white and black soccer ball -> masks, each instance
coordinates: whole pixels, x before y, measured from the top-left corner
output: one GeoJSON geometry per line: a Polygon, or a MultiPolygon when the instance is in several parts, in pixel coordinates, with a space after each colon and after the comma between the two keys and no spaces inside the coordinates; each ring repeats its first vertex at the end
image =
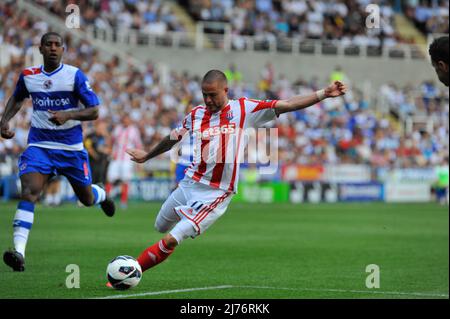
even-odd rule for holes
{"type": "Polygon", "coordinates": [[[142,271],[141,267],[135,258],[126,255],[122,255],[115,258],[108,264],[106,274],[107,272],[107,278],[112,287],[119,290],[125,290],[137,286],[140,281],[142,277],[142,271]]]}

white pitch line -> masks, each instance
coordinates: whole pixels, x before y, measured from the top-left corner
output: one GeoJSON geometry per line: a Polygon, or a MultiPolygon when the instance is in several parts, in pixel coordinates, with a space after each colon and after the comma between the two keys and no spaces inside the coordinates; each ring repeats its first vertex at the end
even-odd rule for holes
{"type": "Polygon", "coordinates": [[[103,297],[93,298],[94,299],[114,299],[125,298],[138,297],[156,295],[160,295],[173,293],[188,292],[194,291],[211,290],[224,289],[233,288],[233,286],[229,285],[223,285],[221,286],[205,287],[193,288],[170,290],[151,292],[142,293],[136,294],[129,294],[115,295],[103,297]]]}
{"type": "Polygon", "coordinates": [[[384,291],[366,290],[368,291],[360,290],[355,290],[333,289],[324,289],[316,288],[318,289],[310,288],[287,288],[279,287],[257,286],[233,286],[233,288],[247,288],[260,289],[283,290],[303,291],[326,292],[351,293],[379,294],[392,295],[407,295],[423,297],[449,297],[449,294],[440,294],[420,292],[402,292],[384,291]]]}
{"type": "Polygon", "coordinates": [[[397,292],[393,291],[355,290],[333,289],[307,288],[294,288],[280,287],[258,286],[249,286],[241,285],[237,286],[229,285],[223,285],[221,286],[205,287],[170,290],[151,292],[142,293],[136,294],[129,294],[115,295],[103,297],[95,298],[93,299],[112,299],[127,298],[166,294],[187,292],[207,290],[214,290],[236,288],[258,289],[281,290],[302,291],[325,292],[348,293],[369,294],[392,295],[405,295],[421,297],[449,297],[449,294],[440,294],[421,292],[397,292]]]}

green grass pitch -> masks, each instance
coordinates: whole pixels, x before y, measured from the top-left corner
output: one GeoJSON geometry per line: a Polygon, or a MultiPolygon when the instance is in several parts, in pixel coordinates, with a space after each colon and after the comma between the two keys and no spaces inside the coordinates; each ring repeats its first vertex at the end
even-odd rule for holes
{"type": "MultiPolygon", "coordinates": [[[[25,273],[15,273],[1,261],[0,274],[2,284],[0,298],[87,298],[128,296],[134,298],[243,298],[295,298],[449,298],[449,208],[433,204],[387,204],[383,203],[315,204],[250,204],[232,203],[224,216],[205,233],[193,240],[186,240],[167,261],[144,273],[140,285],[125,292],[107,289],[105,271],[108,262],[115,256],[125,254],[135,256],[162,236],[152,228],[161,203],[132,203],[126,211],[118,209],[115,217],[107,218],[99,208],[79,208],[69,203],[56,209],[36,205],[34,223],[27,248],[25,273]],[[370,264],[377,264],[380,270],[380,288],[366,289],[366,266],[370,264]],[[80,270],[80,288],[67,289],[66,283],[68,264],[77,264],[80,270]]],[[[12,221],[17,203],[0,203],[0,250],[12,247],[12,221]]]]}

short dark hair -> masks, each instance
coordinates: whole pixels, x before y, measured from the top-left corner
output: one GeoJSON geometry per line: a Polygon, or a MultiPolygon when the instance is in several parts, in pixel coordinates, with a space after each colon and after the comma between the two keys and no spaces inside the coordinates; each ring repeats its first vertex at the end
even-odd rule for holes
{"type": "Polygon", "coordinates": [[[445,62],[445,63],[449,64],[449,36],[442,36],[442,37],[435,39],[434,40],[431,44],[429,48],[429,53],[432,60],[436,62],[441,61],[445,62]]]}
{"type": "Polygon", "coordinates": [[[218,70],[210,70],[205,74],[203,78],[202,83],[206,82],[210,82],[219,81],[223,83],[227,84],[227,80],[226,76],[222,71],[218,70]]]}
{"type": "Polygon", "coordinates": [[[62,45],[64,43],[63,38],[59,33],[55,32],[48,32],[44,34],[41,38],[41,46],[43,46],[48,37],[52,36],[56,36],[60,38],[61,40],[62,45]]]}

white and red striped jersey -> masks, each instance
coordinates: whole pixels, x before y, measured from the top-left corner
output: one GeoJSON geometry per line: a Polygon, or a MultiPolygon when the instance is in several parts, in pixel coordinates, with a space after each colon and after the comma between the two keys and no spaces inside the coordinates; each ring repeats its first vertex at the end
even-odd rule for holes
{"type": "Polygon", "coordinates": [[[180,139],[188,132],[193,136],[194,144],[193,161],[186,171],[186,175],[196,181],[213,187],[222,189],[228,192],[236,192],[237,188],[241,158],[247,141],[244,137],[245,128],[258,128],[267,122],[276,118],[276,114],[274,108],[277,102],[276,100],[270,100],[264,101],[242,98],[238,100],[230,100],[226,107],[217,113],[212,113],[204,106],[196,106],[184,119],[181,126],[172,131],[171,139],[180,139]]]}
{"type": "Polygon", "coordinates": [[[126,126],[120,125],[114,129],[112,136],[112,144],[113,142],[112,154],[113,160],[120,160],[118,161],[126,160],[130,160],[130,156],[126,153],[126,149],[133,148],[137,148],[139,149],[143,147],[141,138],[140,133],[137,127],[133,125],[126,126]]]}

